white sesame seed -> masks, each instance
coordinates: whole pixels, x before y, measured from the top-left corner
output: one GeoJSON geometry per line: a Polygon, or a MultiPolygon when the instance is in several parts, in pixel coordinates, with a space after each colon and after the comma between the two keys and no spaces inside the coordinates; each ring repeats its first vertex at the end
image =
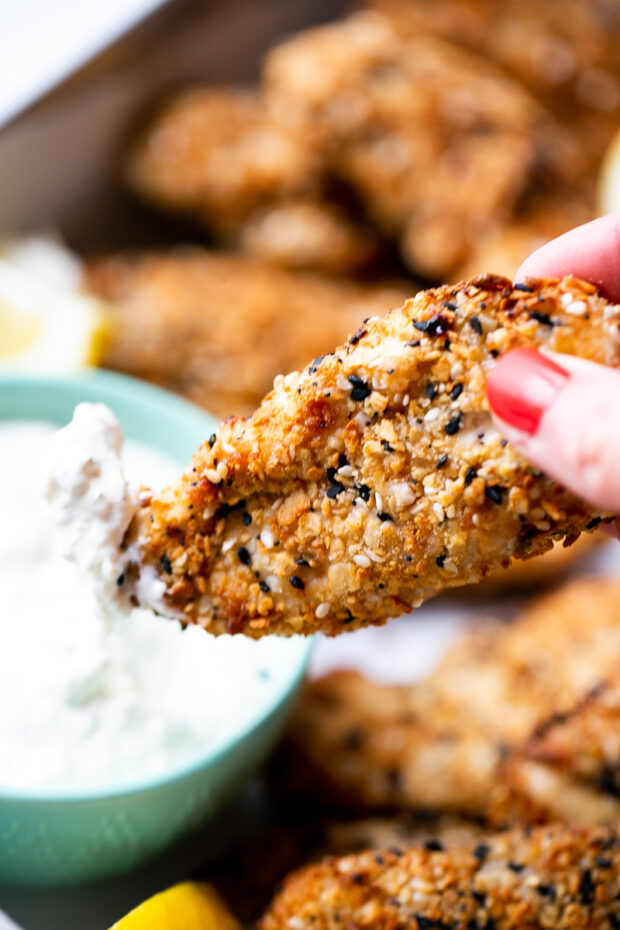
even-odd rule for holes
{"type": "Polygon", "coordinates": [[[337,470],[337,474],[341,477],[345,477],[345,478],[354,476],[354,468],[350,465],[346,465],[341,467],[337,470]]]}
{"type": "Polygon", "coordinates": [[[433,407],[424,415],[424,421],[427,423],[433,422],[435,420],[439,417],[441,412],[439,407],[433,407]]]}
{"type": "Polygon", "coordinates": [[[366,568],[370,568],[371,562],[368,556],[364,554],[357,554],[353,556],[353,560],[359,567],[366,568]]]}
{"type": "Polygon", "coordinates": [[[349,392],[351,391],[353,387],[352,383],[346,378],[342,377],[337,380],[337,385],[341,390],[349,392]]]}
{"type": "Polygon", "coordinates": [[[472,517],[472,522],[477,528],[479,525],[479,515],[475,512],[472,517]]]}
{"type": "Polygon", "coordinates": [[[266,577],[266,581],[271,591],[277,593],[281,593],[282,589],[281,582],[278,576],[272,574],[267,576],[266,577]]]}
{"type": "Polygon", "coordinates": [[[402,405],[403,407],[407,407],[408,406],[410,401],[410,397],[409,394],[405,394],[402,401],[402,405]]]}
{"type": "Polygon", "coordinates": [[[432,509],[439,522],[443,521],[445,515],[444,510],[442,506],[439,502],[435,502],[432,509]]]}
{"type": "Polygon", "coordinates": [[[566,313],[577,316],[581,316],[585,314],[587,310],[587,304],[583,301],[571,301],[565,308],[566,313]]]}
{"type": "Polygon", "coordinates": [[[330,612],[331,606],[329,602],[321,602],[317,607],[315,611],[315,615],[318,619],[322,619],[326,617],[330,612]]]}
{"type": "Polygon", "coordinates": [[[215,469],[207,469],[205,473],[207,478],[210,482],[215,484],[219,483],[220,479],[218,473],[215,469]]]}
{"type": "Polygon", "coordinates": [[[457,574],[458,570],[457,566],[453,560],[448,558],[444,560],[444,564],[443,566],[445,571],[446,571],[450,574],[457,574]]]}
{"type": "Polygon", "coordinates": [[[217,467],[218,480],[225,480],[228,475],[228,468],[226,464],[222,462],[220,462],[217,467]]]}
{"type": "Polygon", "coordinates": [[[402,396],[400,392],[399,392],[394,395],[394,396],[393,400],[394,404],[400,404],[402,399],[402,396]]]}
{"type": "Polygon", "coordinates": [[[383,509],[383,500],[381,494],[377,491],[375,491],[375,504],[378,511],[382,511],[383,509]]]}
{"type": "Polygon", "coordinates": [[[456,380],[462,375],[464,370],[462,363],[457,361],[451,367],[450,375],[452,380],[456,380]]]}
{"type": "Polygon", "coordinates": [[[266,528],[261,531],[259,538],[261,542],[265,548],[269,549],[273,548],[274,544],[274,537],[272,532],[270,528],[266,528]]]}
{"type": "Polygon", "coordinates": [[[235,539],[228,539],[222,544],[221,551],[224,553],[228,552],[234,545],[236,541],[235,539]]]}
{"type": "Polygon", "coordinates": [[[565,293],[561,296],[560,300],[561,306],[565,308],[575,299],[571,293],[565,293]]]}
{"type": "Polygon", "coordinates": [[[376,553],[369,549],[366,552],[369,558],[373,560],[374,562],[378,562],[379,563],[384,561],[384,557],[376,553]]]}
{"type": "Polygon", "coordinates": [[[224,451],[230,454],[230,453],[234,453],[235,450],[233,446],[229,443],[223,441],[222,443],[222,447],[224,451]]]}
{"type": "Polygon", "coordinates": [[[284,385],[284,377],[282,374],[278,374],[274,379],[273,386],[275,391],[281,389],[284,385]]]}
{"type": "Polygon", "coordinates": [[[541,521],[539,521],[536,525],[537,529],[541,531],[546,531],[550,530],[551,526],[550,522],[545,520],[541,521]]]}

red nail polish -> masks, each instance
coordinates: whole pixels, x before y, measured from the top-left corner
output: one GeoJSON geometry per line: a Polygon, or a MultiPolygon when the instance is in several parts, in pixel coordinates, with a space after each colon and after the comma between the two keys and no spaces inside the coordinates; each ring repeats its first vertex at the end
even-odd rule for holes
{"type": "Polygon", "coordinates": [[[536,350],[524,348],[511,351],[499,360],[488,376],[486,389],[489,403],[494,414],[508,424],[531,435],[536,433],[542,415],[569,377],[568,372],[536,350]]]}

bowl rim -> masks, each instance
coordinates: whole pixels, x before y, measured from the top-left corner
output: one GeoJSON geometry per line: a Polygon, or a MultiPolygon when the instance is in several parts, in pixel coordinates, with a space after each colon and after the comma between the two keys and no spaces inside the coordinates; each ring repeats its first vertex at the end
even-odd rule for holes
{"type": "MultiPolygon", "coordinates": [[[[257,708],[244,723],[212,749],[199,753],[189,761],[173,766],[160,773],[141,780],[126,780],[110,786],[96,785],[75,789],[56,787],[33,789],[18,789],[0,785],[0,802],[43,803],[48,802],[74,804],[115,799],[154,791],[193,776],[228,755],[272,717],[293,697],[307,670],[314,644],[314,637],[292,636],[289,641],[297,647],[291,650],[291,662],[281,684],[257,708]]],[[[47,398],[56,393],[66,401],[72,392],[79,395],[72,403],[87,402],[117,403],[136,408],[141,404],[154,409],[159,406],[169,417],[184,418],[188,429],[212,430],[217,418],[190,402],[166,390],[137,379],[105,370],[87,369],[82,373],[69,376],[35,375],[13,372],[0,375],[0,395],[9,389],[45,392],[47,398]]],[[[54,422],[44,415],[39,418],[18,411],[14,417],[4,413],[0,404],[0,423],[13,419],[31,419],[36,422],[54,422]]],[[[160,453],[171,455],[160,447],[160,453]]]]}

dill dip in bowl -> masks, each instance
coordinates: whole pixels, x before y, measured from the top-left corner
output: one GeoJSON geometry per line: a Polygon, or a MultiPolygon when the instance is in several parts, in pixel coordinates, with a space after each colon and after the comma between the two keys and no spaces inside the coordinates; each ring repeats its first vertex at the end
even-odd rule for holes
{"type": "Polygon", "coordinates": [[[96,371],[71,379],[0,376],[0,511],[4,520],[0,543],[0,749],[0,882],[40,885],[67,884],[115,874],[141,864],[215,813],[265,758],[277,738],[306,667],[311,646],[308,640],[270,638],[254,641],[241,636],[213,638],[197,627],[182,628],[177,622],[138,608],[116,613],[104,605],[75,566],[58,551],[44,494],[54,431],[69,422],[78,403],[105,404],[94,409],[107,418],[116,442],[124,432],[123,469],[129,484],[161,487],[189,462],[191,455],[213,430],[216,422],[207,413],[164,391],[120,375],[96,371]]]}

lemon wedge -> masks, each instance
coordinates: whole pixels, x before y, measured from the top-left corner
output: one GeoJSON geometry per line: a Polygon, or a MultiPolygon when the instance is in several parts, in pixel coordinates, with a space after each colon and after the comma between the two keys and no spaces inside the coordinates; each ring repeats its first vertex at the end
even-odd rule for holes
{"type": "Polygon", "coordinates": [[[198,882],[184,882],[148,899],[115,924],[111,930],[241,930],[241,926],[229,911],[215,890],[209,884],[198,882]]]}
{"type": "Polygon", "coordinates": [[[0,246],[0,372],[72,374],[87,366],[96,364],[101,360],[107,337],[107,315],[105,306],[101,301],[79,292],[81,273],[80,265],[63,247],[44,239],[30,239],[0,246]]]}
{"type": "Polygon", "coordinates": [[[604,156],[600,172],[598,184],[598,209],[601,214],[605,214],[620,211],[620,131],[618,131],[604,156]]]}

